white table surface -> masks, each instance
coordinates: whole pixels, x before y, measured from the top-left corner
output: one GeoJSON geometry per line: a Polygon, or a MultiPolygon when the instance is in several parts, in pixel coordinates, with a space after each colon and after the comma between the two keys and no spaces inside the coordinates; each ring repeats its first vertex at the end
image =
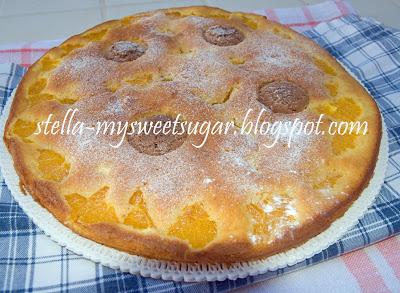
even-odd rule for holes
{"type": "MultiPolygon", "coordinates": [[[[71,0],[67,1],[53,0],[0,0],[0,43],[10,43],[14,42],[64,38],[82,31],[94,25],[106,20],[117,18],[137,12],[160,8],[176,6],[201,5],[217,6],[228,10],[251,11],[256,9],[299,6],[321,2],[317,0],[223,0],[154,0],[71,0]]],[[[340,292],[342,287],[339,281],[350,277],[345,269],[340,267],[344,264],[334,259],[318,265],[318,267],[311,267],[242,289],[238,289],[234,292],[340,292]],[[298,288],[299,280],[310,279],[309,286],[298,288]],[[321,271],[327,272],[321,277],[321,271]],[[324,266],[327,270],[320,270],[324,266]]],[[[346,0],[351,3],[359,14],[365,16],[371,16],[388,25],[400,28],[400,0],[346,0]]],[[[358,292],[358,288],[354,288],[354,292],[358,292]]]]}

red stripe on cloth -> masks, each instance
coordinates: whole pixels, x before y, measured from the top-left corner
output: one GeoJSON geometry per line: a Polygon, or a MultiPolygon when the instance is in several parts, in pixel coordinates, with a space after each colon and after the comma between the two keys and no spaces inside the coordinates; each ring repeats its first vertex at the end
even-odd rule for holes
{"type": "Polygon", "coordinates": [[[273,21],[280,22],[278,17],[274,9],[266,9],[265,12],[268,19],[273,21]]]}
{"type": "Polygon", "coordinates": [[[304,23],[286,23],[283,25],[291,27],[294,26],[315,26],[319,24],[324,22],[328,22],[336,19],[342,17],[342,15],[325,20],[319,21],[312,21],[304,23]]]}
{"type": "Polygon", "coordinates": [[[339,10],[341,14],[341,15],[345,15],[350,14],[350,12],[346,4],[342,1],[335,1],[335,4],[339,10]]]}
{"type": "Polygon", "coordinates": [[[302,9],[302,11],[305,17],[308,21],[307,22],[308,24],[314,22],[314,18],[308,6],[303,6],[302,9]]]}
{"type": "Polygon", "coordinates": [[[0,53],[19,53],[27,51],[32,52],[45,52],[49,50],[49,48],[19,48],[17,49],[0,49],[0,53]]]}
{"type": "Polygon", "coordinates": [[[27,43],[21,48],[24,49],[20,52],[21,54],[21,63],[24,64],[31,63],[32,61],[32,57],[31,59],[32,54],[32,50],[30,50],[31,43],[27,43]]]}
{"type": "Polygon", "coordinates": [[[399,280],[400,282],[400,241],[397,237],[393,237],[389,239],[378,243],[375,246],[381,254],[392,269],[399,280]]]}
{"type": "Polygon", "coordinates": [[[349,271],[354,277],[358,283],[360,287],[363,292],[388,292],[390,291],[387,287],[381,275],[379,274],[377,269],[374,264],[368,256],[363,250],[359,250],[354,252],[347,254],[341,257],[341,259],[344,263],[349,271]]]}

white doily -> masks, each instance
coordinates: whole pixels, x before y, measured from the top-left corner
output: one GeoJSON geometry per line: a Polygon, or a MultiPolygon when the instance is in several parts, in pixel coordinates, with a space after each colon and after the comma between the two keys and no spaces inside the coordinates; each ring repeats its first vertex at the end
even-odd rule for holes
{"type": "MultiPolygon", "coordinates": [[[[224,264],[188,264],[155,260],[133,255],[102,245],[78,235],[62,224],[49,212],[30,197],[23,194],[20,189],[18,176],[13,166],[13,160],[6,147],[3,140],[0,144],[0,164],[4,179],[14,198],[24,211],[41,230],[53,240],[71,251],[88,259],[109,267],[134,274],[139,274],[145,277],[160,278],[165,280],[184,281],[190,282],[197,281],[210,281],[241,278],[251,275],[256,275],[293,265],[320,252],[341,238],[348,230],[352,228],[367,210],[378,194],[384,178],[388,157],[388,142],[385,125],[383,121],[382,138],[378,158],[372,179],[359,197],[346,212],[343,217],[339,218],[326,230],[300,246],[259,261],[241,262],[228,266],[224,264]]],[[[0,120],[0,132],[2,137],[6,122],[14,95],[15,90],[7,102],[0,120]]]]}

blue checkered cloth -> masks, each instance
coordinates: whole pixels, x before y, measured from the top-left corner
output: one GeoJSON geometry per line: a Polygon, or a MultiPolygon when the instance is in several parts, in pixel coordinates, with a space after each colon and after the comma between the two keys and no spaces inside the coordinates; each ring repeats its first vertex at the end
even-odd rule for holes
{"type": "MultiPolygon", "coordinates": [[[[271,278],[295,270],[309,266],[371,244],[399,233],[400,229],[400,50],[400,31],[384,26],[372,19],[351,15],[330,22],[321,24],[305,34],[327,50],[350,69],[370,91],[381,109],[388,129],[389,143],[389,164],[384,184],[374,204],[356,226],[352,229],[339,241],[320,253],[296,265],[254,277],[249,277],[233,281],[193,283],[186,283],[156,280],[120,272],[89,261],[54,243],[37,228],[13,199],[2,178],[1,183],[0,210],[0,292],[29,291],[81,291],[134,292],[138,291],[159,292],[222,292],[271,278]]],[[[0,65],[0,105],[4,106],[5,102],[24,74],[24,69],[16,65],[0,65]]]]}

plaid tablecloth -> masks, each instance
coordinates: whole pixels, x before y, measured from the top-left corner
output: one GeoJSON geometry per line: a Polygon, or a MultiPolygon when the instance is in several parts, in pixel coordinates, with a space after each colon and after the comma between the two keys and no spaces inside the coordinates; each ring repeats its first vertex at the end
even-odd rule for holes
{"type": "MultiPolygon", "coordinates": [[[[376,100],[383,114],[388,129],[389,141],[389,164],[384,184],[377,200],[355,227],[351,230],[339,241],[320,253],[296,265],[254,277],[250,277],[233,281],[195,283],[183,283],[150,279],[124,273],[96,264],[70,252],[51,241],[29,219],[17,205],[2,180],[0,193],[0,292],[28,291],[84,291],[133,292],[137,291],[166,292],[208,292],[225,291],[265,280],[336,257],[346,269],[349,277],[349,287],[374,292],[379,292],[399,289],[400,271],[400,239],[395,237],[373,246],[378,250],[380,258],[372,258],[364,249],[342,256],[341,255],[387,238],[400,232],[400,49],[400,31],[386,27],[372,19],[362,18],[353,14],[345,16],[353,11],[349,5],[341,1],[335,1],[315,6],[292,9],[268,10],[260,12],[300,30],[319,24],[304,34],[326,49],[349,68],[364,84],[370,91],[376,100]],[[386,270],[376,269],[386,264],[386,270]],[[325,24],[323,20],[331,20],[325,24]]],[[[33,44],[24,44],[14,48],[0,45],[0,62],[13,61],[25,65],[29,65],[48,49],[48,45],[59,41],[46,41],[33,44]]],[[[0,68],[0,103],[2,107],[24,73],[25,69],[15,64],[2,64],[0,68]]],[[[300,280],[297,288],[303,288],[314,280],[300,280]]],[[[320,285],[324,286],[324,280],[320,279],[320,285]]]]}

